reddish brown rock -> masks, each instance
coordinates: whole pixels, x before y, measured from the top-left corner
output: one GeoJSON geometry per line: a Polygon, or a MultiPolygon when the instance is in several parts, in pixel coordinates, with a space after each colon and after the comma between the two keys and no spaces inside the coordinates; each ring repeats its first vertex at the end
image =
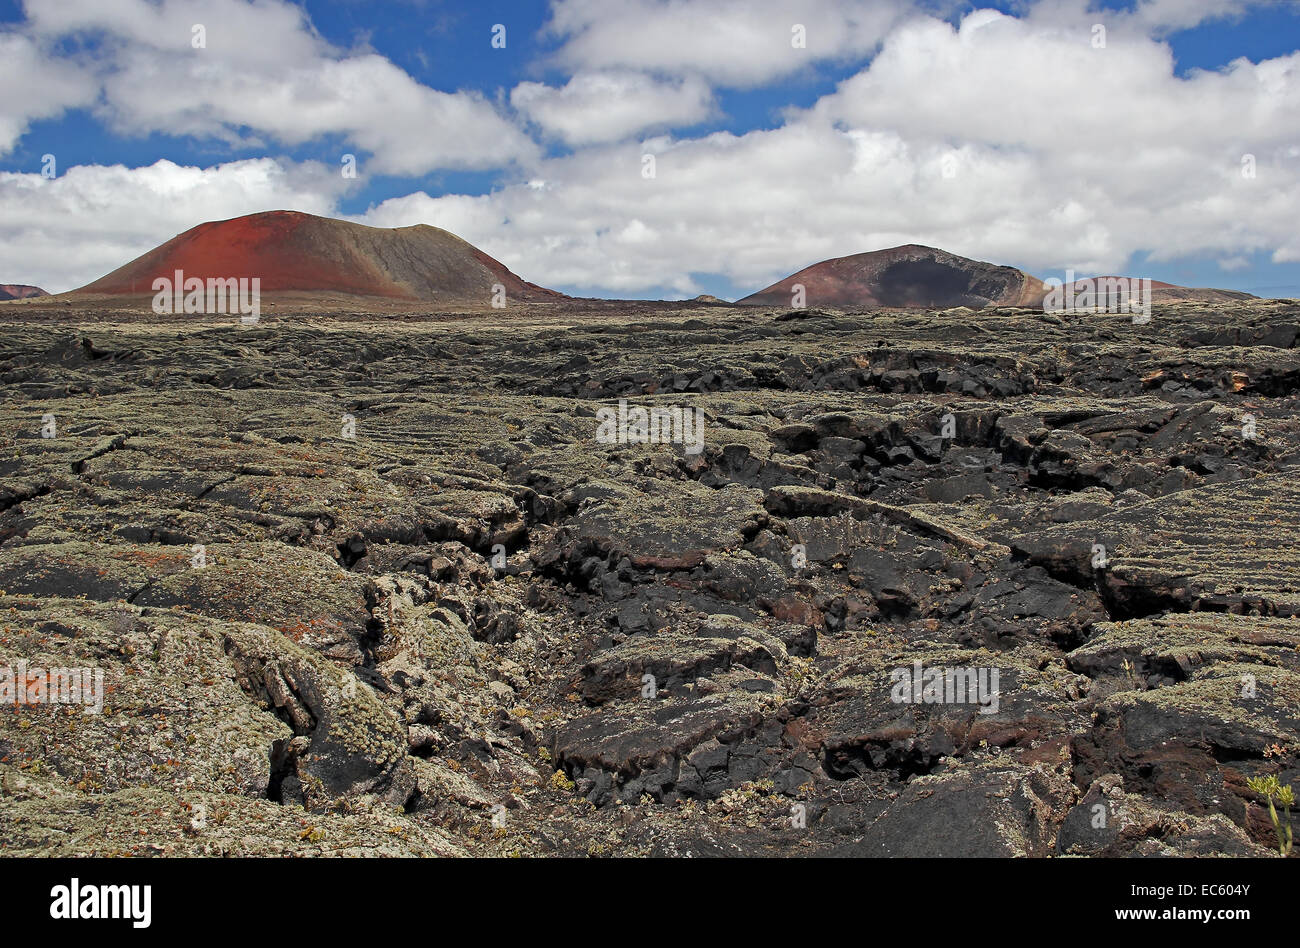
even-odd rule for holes
{"type": "Polygon", "coordinates": [[[977,261],[933,248],[911,244],[893,248],[831,259],[806,268],[737,302],[751,305],[791,306],[797,284],[804,288],[805,302],[808,307],[938,307],[1007,305],[1012,306],[1041,306],[1045,290],[1040,280],[1015,268],[977,261]]]}
{"type": "Polygon", "coordinates": [[[566,298],[561,294],[524,281],[495,259],[451,233],[425,224],[399,228],[378,228],[291,211],[280,210],[200,224],[75,292],[114,295],[152,295],[155,278],[173,279],[177,270],[188,278],[259,278],[261,291],[326,291],[355,295],[444,302],[488,303],[495,284],[504,287],[507,300],[539,302],[566,298]]]}
{"type": "Polygon", "coordinates": [[[0,285],[0,301],[48,296],[48,292],[38,287],[19,284],[0,285]]]}

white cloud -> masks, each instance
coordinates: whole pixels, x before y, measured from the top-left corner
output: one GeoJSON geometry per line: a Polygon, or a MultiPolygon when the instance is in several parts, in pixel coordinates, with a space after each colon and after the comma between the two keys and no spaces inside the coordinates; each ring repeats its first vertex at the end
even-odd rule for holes
{"type": "Polygon", "coordinates": [[[1199,254],[1228,258],[1268,249],[1279,263],[1300,256],[1300,162],[1295,159],[1295,129],[1300,126],[1300,54],[1177,78],[1167,47],[1136,33],[1111,32],[1106,49],[1093,49],[1087,22],[1071,26],[980,11],[954,26],[934,19],[913,20],[895,30],[871,65],[808,110],[791,112],[781,129],[658,142],[656,178],[640,177],[640,146],[594,147],[533,169],[542,186],[511,186],[479,198],[411,196],[383,203],[364,218],[388,226],[424,220],[452,229],[499,257],[531,280],[599,292],[636,293],[663,286],[685,296],[700,291],[690,272],[723,273],[739,287],[755,289],[819,259],[910,242],[926,243],[982,259],[1016,263],[1046,276],[1070,266],[1080,272],[1114,272],[1140,251],[1158,261],[1199,254]],[[1241,156],[1256,154],[1258,177],[1242,177],[1241,156]]]}
{"type": "Polygon", "coordinates": [[[330,48],[312,30],[303,8],[277,0],[157,0],[115,0],[110,4],[97,0],[26,0],[24,5],[30,30],[39,35],[55,37],[77,33],[103,33],[119,44],[161,52],[184,53],[193,50],[194,27],[199,24],[205,28],[207,48],[219,53],[221,60],[242,68],[271,67],[282,61],[303,61],[325,54],[330,48]]]}
{"type": "Polygon", "coordinates": [[[278,0],[164,0],[159,4],[128,0],[107,4],[89,0],[29,0],[29,28],[44,39],[86,33],[105,36],[100,62],[104,99],[100,115],[120,134],[141,135],[153,132],[256,144],[258,137],[294,146],[329,134],[343,135],[354,148],[374,153],[366,168],[378,174],[418,175],[440,168],[494,168],[531,160],[537,153],[536,145],[479,93],[444,92],[422,85],[384,57],[371,53],[347,55],[316,35],[301,8],[278,0]],[[193,47],[194,25],[204,26],[205,47],[193,47]]]}
{"type": "Polygon", "coordinates": [[[82,65],[72,61],[53,61],[39,45],[28,37],[15,33],[0,33],[0,155],[9,154],[33,120],[57,117],[67,109],[93,104],[99,86],[82,65]]]}
{"type": "Polygon", "coordinates": [[[688,126],[709,118],[714,112],[712,93],[706,83],[697,77],[687,77],[679,81],[657,80],[643,74],[622,71],[578,73],[560,88],[534,82],[520,83],[511,93],[511,105],[545,131],[571,145],[584,145],[617,141],[648,129],[688,126]]]}
{"type": "Polygon", "coordinates": [[[839,0],[808,0],[792,5],[786,0],[554,0],[548,31],[564,40],[555,60],[576,71],[621,68],[677,75],[697,74],[719,84],[739,87],[756,86],[802,70],[821,60],[842,60],[868,56],[894,23],[911,9],[913,0],[875,0],[869,3],[844,3],[839,0]],[[798,48],[793,44],[795,26],[804,27],[805,47],[798,48]]]}
{"type": "Polygon", "coordinates": [[[838,92],[821,100],[814,110],[823,117],[856,125],[894,128],[922,140],[953,140],[1027,148],[1056,156],[1108,157],[1118,144],[1150,154],[1166,147],[1208,151],[1240,139],[1244,128],[1278,142],[1287,139],[1300,121],[1300,54],[1255,65],[1240,59],[1225,72],[1198,72],[1187,79],[1175,78],[1170,48],[1144,36],[1110,34],[1106,48],[1092,48],[1087,27],[1036,26],[1027,21],[983,11],[967,18],[958,29],[937,20],[914,21],[897,30],[871,66],[840,85],[838,92]],[[1240,115],[1241,107],[1248,105],[1254,115],[1240,115]]]}
{"type": "Polygon", "coordinates": [[[1030,9],[1030,19],[1040,23],[1049,21],[1059,23],[1069,20],[1078,23],[1101,23],[1147,34],[1162,35],[1179,30],[1189,29],[1211,20],[1234,20],[1244,15],[1250,8],[1274,2],[1274,0],[1138,0],[1131,10],[1095,10],[1095,0],[1038,0],[1030,9]]]}
{"type": "Polygon", "coordinates": [[[199,223],[272,209],[292,209],[325,215],[336,214],[337,199],[344,183],[335,170],[317,164],[289,165],[267,158],[227,163],[209,168],[182,167],[164,159],[141,169],[118,166],[77,166],[49,181],[36,173],[0,172],[0,258],[7,268],[0,281],[32,284],[57,293],[89,283],[199,223]]]}
{"type": "MultiPolygon", "coordinates": [[[[916,154],[893,133],[844,132],[820,122],[803,122],[775,130],[736,136],[724,133],[659,146],[655,179],[641,177],[641,145],[591,149],[545,163],[545,188],[516,185],[479,197],[413,195],[386,201],[359,219],[377,226],[400,226],[422,221],[449,229],[482,247],[530,280],[591,291],[635,293],[662,286],[682,296],[702,291],[691,272],[718,272],[755,289],[803,265],[827,257],[918,240],[978,255],[1011,252],[1019,239],[984,225],[994,199],[953,210],[963,185],[940,176],[938,148],[916,154]]],[[[1025,161],[1011,157],[987,172],[1014,188],[1023,177],[1025,161]]],[[[1043,240],[1051,228],[1045,221],[1027,241],[1043,240]]]]}
{"type": "Polygon", "coordinates": [[[1200,251],[1254,249],[1291,240],[1281,221],[1296,213],[1297,164],[1284,159],[1300,124],[1300,53],[1255,64],[1241,58],[1219,72],[1197,71],[1185,79],[1175,77],[1169,47],[1141,35],[1110,35],[1106,49],[1092,49],[1086,28],[1040,24],[997,15],[972,28],[970,18],[957,29],[936,21],[915,22],[898,29],[872,64],[814,107],[815,117],[856,127],[889,128],[914,145],[960,141],[975,162],[964,179],[975,193],[997,195],[1010,219],[1026,217],[1025,197],[1037,190],[1057,198],[1037,213],[1072,204],[1082,211],[1072,220],[1061,217],[1062,232],[1042,247],[1059,256],[1088,227],[1099,237],[1095,252],[1079,259],[1080,268],[1120,264],[1133,250],[1152,249],[1155,260],[1200,251]],[[1009,150],[1027,156],[1025,192],[993,191],[984,169],[1009,150]],[[1269,169],[1254,180],[1241,177],[1241,158],[1248,152],[1269,169]]]}

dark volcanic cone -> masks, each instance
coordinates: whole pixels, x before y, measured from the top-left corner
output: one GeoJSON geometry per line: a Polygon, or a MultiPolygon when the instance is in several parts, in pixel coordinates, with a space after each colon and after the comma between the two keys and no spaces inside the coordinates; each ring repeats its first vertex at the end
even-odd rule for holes
{"type": "Polygon", "coordinates": [[[911,244],[894,248],[831,259],[806,268],[738,302],[744,304],[790,307],[794,284],[804,285],[807,306],[854,307],[864,306],[945,308],[958,306],[981,307],[993,305],[1041,306],[1045,290],[1040,280],[1017,269],[968,259],[934,248],[911,244]]]}
{"type": "Polygon", "coordinates": [[[172,278],[178,269],[188,278],[260,278],[262,291],[332,292],[363,296],[459,303],[489,303],[495,283],[504,286],[508,300],[537,302],[565,299],[564,295],[524,281],[498,261],[449,232],[429,225],[384,229],[292,211],[273,211],[198,225],[74,293],[133,295],[150,294],[155,277],[172,278]]]}
{"type": "Polygon", "coordinates": [[[51,295],[44,290],[35,286],[15,284],[0,285],[0,301],[7,300],[24,299],[51,295]]]}

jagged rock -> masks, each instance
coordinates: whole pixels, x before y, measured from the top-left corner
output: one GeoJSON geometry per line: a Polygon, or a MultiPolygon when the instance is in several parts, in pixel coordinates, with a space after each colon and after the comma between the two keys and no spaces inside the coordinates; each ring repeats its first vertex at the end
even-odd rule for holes
{"type": "Polygon", "coordinates": [[[494,315],[397,314],[377,333],[372,313],[312,314],[311,324],[268,313],[257,327],[135,315],[124,309],[42,311],[39,299],[7,311],[0,380],[0,669],[21,661],[101,666],[108,685],[102,717],[50,705],[0,711],[0,846],[36,854],[1011,855],[1264,855],[1276,851],[1254,777],[1300,782],[1297,632],[1297,305],[1276,300],[1163,303],[1149,327],[1110,317],[1052,318],[1022,308],[768,313],[718,304],[569,302],[494,315]],[[604,443],[596,412],[622,398],[645,407],[699,408],[705,421],[701,452],[680,443],[604,443]],[[924,666],[999,669],[998,707],[893,701],[891,671],[924,666]]]}

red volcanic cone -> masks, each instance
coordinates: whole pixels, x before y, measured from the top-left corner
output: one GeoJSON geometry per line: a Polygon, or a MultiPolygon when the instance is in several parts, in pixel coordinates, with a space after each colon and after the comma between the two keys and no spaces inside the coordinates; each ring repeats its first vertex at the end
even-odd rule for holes
{"type": "Polygon", "coordinates": [[[151,294],[154,279],[164,277],[171,281],[178,270],[188,279],[259,278],[261,291],[318,291],[438,302],[490,303],[494,285],[503,285],[509,301],[542,301],[564,299],[563,295],[522,280],[495,259],[447,231],[427,225],[385,229],[291,211],[271,211],[196,226],[76,292],[91,294],[151,294]]]}

